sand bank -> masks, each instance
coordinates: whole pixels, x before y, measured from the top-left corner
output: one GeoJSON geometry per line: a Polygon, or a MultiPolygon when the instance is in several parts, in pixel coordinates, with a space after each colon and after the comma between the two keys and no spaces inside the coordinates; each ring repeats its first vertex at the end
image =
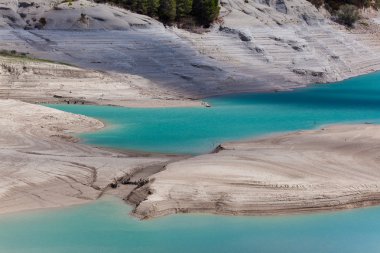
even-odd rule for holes
{"type": "Polygon", "coordinates": [[[257,140],[223,144],[216,153],[203,155],[169,164],[165,170],[153,176],[150,184],[143,187],[132,198],[138,205],[134,213],[139,217],[148,218],[176,213],[201,212],[235,215],[264,215],[298,213],[361,207],[380,203],[380,168],[379,164],[380,142],[380,125],[346,125],[326,127],[320,130],[296,132],[257,140]]]}
{"type": "Polygon", "coordinates": [[[147,166],[166,164],[171,158],[164,156],[152,156],[123,153],[115,151],[104,150],[76,143],[72,135],[78,133],[97,130],[103,127],[102,123],[97,120],[52,109],[37,105],[28,104],[14,100],[0,100],[0,161],[0,213],[12,212],[39,208],[58,207],[82,203],[97,199],[115,179],[132,174],[147,166]]]}

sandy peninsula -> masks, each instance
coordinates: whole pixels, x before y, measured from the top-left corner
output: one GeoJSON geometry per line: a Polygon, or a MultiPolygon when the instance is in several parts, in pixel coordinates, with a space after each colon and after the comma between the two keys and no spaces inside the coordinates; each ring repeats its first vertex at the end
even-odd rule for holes
{"type": "Polygon", "coordinates": [[[235,215],[267,215],[310,212],[361,207],[380,203],[380,168],[378,164],[378,155],[380,151],[380,127],[376,125],[356,125],[330,126],[318,130],[297,132],[256,140],[223,144],[214,153],[189,158],[121,152],[102,149],[82,144],[72,135],[86,131],[96,131],[105,126],[97,120],[15,100],[0,100],[1,125],[0,138],[0,177],[0,213],[4,213],[51,207],[61,207],[96,200],[104,194],[114,194],[135,205],[134,215],[144,219],[176,213],[201,212],[235,215]]]}
{"type": "MultiPolygon", "coordinates": [[[[52,207],[61,207],[74,204],[84,203],[99,198],[108,187],[121,177],[130,177],[146,167],[159,166],[165,164],[173,158],[166,156],[126,153],[95,148],[78,143],[73,135],[81,132],[98,130],[105,125],[97,120],[52,109],[38,105],[34,105],[14,100],[0,100],[0,192],[0,213],[4,213],[25,210],[52,207]]],[[[134,185],[126,190],[134,189],[134,185]]]]}
{"type": "Polygon", "coordinates": [[[215,153],[203,155],[169,164],[165,170],[153,176],[150,183],[131,195],[131,199],[137,204],[134,214],[143,219],[178,213],[186,213],[191,212],[236,215],[267,215],[311,212],[361,207],[380,204],[380,168],[379,164],[380,144],[380,125],[345,125],[343,126],[330,126],[318,130],[298,132],[244,142],[228,143],[221,145],[215,153]]]}

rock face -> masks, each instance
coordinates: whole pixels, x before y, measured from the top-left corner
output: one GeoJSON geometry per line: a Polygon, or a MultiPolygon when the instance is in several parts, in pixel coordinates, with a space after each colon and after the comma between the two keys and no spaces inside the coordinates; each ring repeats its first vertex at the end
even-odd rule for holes
{"type": "MultiPolygon", "coordinates": [[[[199,98],[214,95],[239,92],[284,90],[303,86],[310,83],[335,81],[380,69],[379,26],[376,12],[364,14],[367,18],[352,31],[330,21],[324,9],[318,10],[306,0],[239,0],[221,1],[222,9],[219,21],[208,32],[201,34],[192,33],[172,27],[166,27],[151,18],[135,14],[113,6],[97,4],[84,0],[75,1],[70,5],[61,1],[8,1],[0,3],[3,30],[0,30],[0,49],[14,49],[21,52],[28,52],[35,56],[70,63],[83,68],[137,76],[144,80],[148,80],[149,84],[140,91],[149,93],[150,86],[158,91],[149,96],[157,98],[199,98]],[[25,27],[32,30],[16,29],[25,27]]],[[[132,86],[139,86],[139,78],[132,82],[132,86]]]]}
{"type": "Polygon", "coordinates": [[[144,187],[132,196],[135,202],[139,202],[135,211],[136,215],[142,218],[148,218],[183,212],[204,212],[235,215],[260,215],[298,213],[359,207],[380,203],[380,169],[378,155],[380,151],[380,127],[375,125],[353,125],[349,126],[334,126],[319,130],[294,133],[252,141],[224,144],[217,153],[200,156],[169,164],[165,170],[152,177],[150,185],[144,187]]]}
{"type": "MultiPolygon", "coordinates": [[[[318,10],[308,2],[300,0],[276,1],[222,1],[222,12],[223,22],[220,29],[199,36],[178,30],[177,34],[192,41],[192,45],[204,54],[210,56],[218,62],[229,62],[234,68],[246,73],[250,73],[257,79],[251,83],[259,84],[267,89],[284,89],[303,84],[321,82],[331,82],[379,69],[378,40],[379,28],[374,19],[369,18],[364,21],[368,23],[367,29],[362,29],[359,24],[356,29],[350,31],[330,21],[323,10],[318,10]],[[283,5],[287,7],[285,12],[285,8],[279,9],[283,5]]],[[[247,87],[239,82],[240,88],[247,87]]]]}

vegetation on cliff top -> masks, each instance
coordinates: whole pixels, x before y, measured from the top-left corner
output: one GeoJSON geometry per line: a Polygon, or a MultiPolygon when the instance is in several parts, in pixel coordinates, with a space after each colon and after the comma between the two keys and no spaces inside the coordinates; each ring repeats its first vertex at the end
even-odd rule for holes
{"type": "Polygon", "coordinates": [[[307,0],[312,3],[318,8],[322,6],[323,5],[327,10],[331,12],[335,12],[339,10],[343,5],[352,5],[358,8],[367,8],[372,7],[376,8],[380,7],[380,0],[307,0]]]}
{"type": "Polygon", "coordinates": [[[351,28],[360,17],[359,12],[359,8],[369,8],[371,7],[377,9],[380,7],[380,0],[307,0],[314,4],[318,8],[323,6],[333,15],[337,22],[338,22],[351,28]]]}
{"type": "Polygon", "coordinates": [[[184,23],[191,24],[195,23],[199,25],[208,26],[218,17],[220,9],[219,2],[218,0],[97,0],[97,2],[104,2],[116,4],[120,6],[141,14],[150,16],[158,19],[164,23],[168,24],[175,23],[182,24],[184,23]]]}

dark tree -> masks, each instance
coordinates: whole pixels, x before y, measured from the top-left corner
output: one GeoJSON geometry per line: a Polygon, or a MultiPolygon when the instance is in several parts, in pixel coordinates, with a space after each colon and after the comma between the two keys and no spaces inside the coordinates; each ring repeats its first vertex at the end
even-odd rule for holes
{"type": "Polygon", "coordinates": [[[179,20],[184,17],[189,16],[192,10],[193,4],[193,0],[176,0],[176,16],[177,20],[179,20]]]}
{"type": "Polygon", "coordinates": [[[208,26],[218,17],[220,9],[219,4],[219,0],[93,0],[98,3],[112,3],[138,13],[151,16],[152,17],[158,17],[163,22],[168,24],[172,23],[176,20],[180,22],[184,21],[184,20],[193,22],[196,18],[197,23],[204,26],[208,26]]]}
{"type": "Polygon", "coordinates": [[[359,13],[358,8],[354,5],[348,4],[344,4],[346,5],[342,5],[337,12],[336,17],[337,15],[337,21],[340,23],[349,27],[352,27],[354,24],[359,18],[359,13]]]}
{"type": "Polygon", "coordinates": [[[220,9],[219,4],[219,0],[194,0],[193,3],[193,8],[192,12],[193,14],[197,19],[199,23],[206,26],[213,22],[218,16],[219,14],[220,9]]]}
{"type": "Polygon", "coordinates": [[[158,9],[160,4],[160,0],[147,0],[147,15],[150,15],[148,16],[154,17],[158,16],[158,9]]]}
{"type": "Polygon", "coordinates": [[[160,0],[159,12],[158,12],[160,20],[164,22],[165,23],[170,23],[174,21],[176,17],[176,0],[160,0]]]}

